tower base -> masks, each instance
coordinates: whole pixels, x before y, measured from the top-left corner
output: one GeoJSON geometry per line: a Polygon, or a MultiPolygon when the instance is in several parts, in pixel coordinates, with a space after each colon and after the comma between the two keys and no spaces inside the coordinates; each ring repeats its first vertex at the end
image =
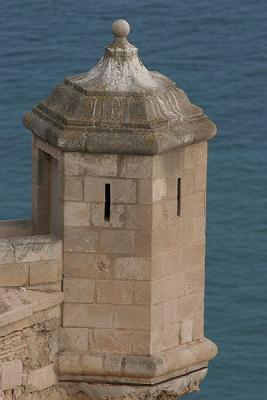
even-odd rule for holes
{"type": "Polygon", "coordinates": [[[122,399],[127,400],[152,400],[156,399],[165,400],[173,400],[186,394],[191,392],[198,391],[200,384],[207,374],[208,368],[206,367],[200,369],[154,385],[132,385],[113,383],[107,383],[65,382],[60,384],[60,387],[66,391],[66,400],[118,400],[122,399]]]}

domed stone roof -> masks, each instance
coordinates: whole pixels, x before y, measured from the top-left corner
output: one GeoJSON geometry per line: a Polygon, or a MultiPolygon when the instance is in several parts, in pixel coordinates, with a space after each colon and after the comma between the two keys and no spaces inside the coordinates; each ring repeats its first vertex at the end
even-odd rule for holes
{"type": "Polygon", "coordinates": [[[156,154],[170,150],[176,147],[209,139],[216,134],[216,127],[203,113],[201,108],[191,104],[185,93],[175,85],[175,83],[160,73],[146,69],[139,57],[137,48],[128,42],[126,37],[131,29],[125,20],[118,20],[113,23],[112,27],[115,37],[112,43],[106,48],[103,56],[96,66],[86,73],[73,77],[67,78],[61,83],[56,86],[52,93],[47,99],[42,101],[30,112],[25,114],[24,123],[35,135],[65,151],[95,152],[101,153],[156,154]]]}

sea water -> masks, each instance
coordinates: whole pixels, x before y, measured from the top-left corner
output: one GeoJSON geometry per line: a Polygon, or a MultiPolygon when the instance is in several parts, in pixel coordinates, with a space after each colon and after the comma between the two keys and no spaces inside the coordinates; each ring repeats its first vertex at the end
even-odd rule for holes
{"type": "Polygon", "coordinates": [[[267,36],[266,32],[267,0],[201,0],[167,0],[163,1],[135,0],[130,1],[50,0],[0,0],[0,219],[27,218],[31,216],[31,136],[22,125],[23,114],[39,101],[47,96],[55,85],[65,77],[89,70],[101,57],[105,45],[112,40],[110,25],[115,18],[126,18],[133,28],[129,40],[139,47],[140,55],[145,65],[170,77],[188,94],[192,102],[201,105],[218,127],[218,136],[210,142],[208,172],[206,284],[206,335],[218,344],[220,351],[216,359],[211,363],[208,375],[200,393],[189,395],[187,399],[224,400],[267,399],[267,324],[266,205],[267,109],[266,93],[267,79],[267,36]]]}

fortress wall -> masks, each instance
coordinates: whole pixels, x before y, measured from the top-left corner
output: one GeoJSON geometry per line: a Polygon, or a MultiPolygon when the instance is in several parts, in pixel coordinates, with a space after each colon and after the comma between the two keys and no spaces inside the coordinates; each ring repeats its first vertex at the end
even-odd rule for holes
{"type": "Polygon", "coordinates": [[[56,388],[57,380],[55,360],[58,349],[58,343],[57,339],[61,321],[61,304],[63,297],[63,293],[47,293],[28,290],[0,288],[0,400],[33,400],[49,398],[58,399],[58,389],[56,388]]]}
{"type": "Polygon", "coordinates": [[[37,236],[19,237],[8,239],[0,239],[0,287],[30,287],[37,290],[52,291],[61,290],[62,268],[62,242],[53,235],[37,236]]]}

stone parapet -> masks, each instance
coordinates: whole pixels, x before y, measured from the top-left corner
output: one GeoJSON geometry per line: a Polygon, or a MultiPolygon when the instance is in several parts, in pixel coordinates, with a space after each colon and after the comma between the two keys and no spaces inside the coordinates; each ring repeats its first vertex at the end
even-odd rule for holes
{"type": "MultiPolygon", "coordinates": [[[[49,293],[26,290],[22,290],[2,288],[0,290],[0,398],[4,399],[31,399],[30,393],[34,392],[38,393],[38,399],[41,399],[44,393],[47,388],[54,387],[54,392],[57,392],[55,385],[57,384],[56,365],[56,356],[58,349],[57,332],[60,327],[61,321],[61,314],[60,305],[63,300],[63,293],[49,293]]],[[[54,398],[51,391],[51,399],[54,398]]]]}
{"type": "Polygon", "coordinates": [[[46,235],[42,236],[37,236],[19,237],[7,239],[0,239],[0,287],[30,287],[39,290],[55,291],[60,290],[60,284],[62,277],[62,242],[53,235],[46,235]]]}

